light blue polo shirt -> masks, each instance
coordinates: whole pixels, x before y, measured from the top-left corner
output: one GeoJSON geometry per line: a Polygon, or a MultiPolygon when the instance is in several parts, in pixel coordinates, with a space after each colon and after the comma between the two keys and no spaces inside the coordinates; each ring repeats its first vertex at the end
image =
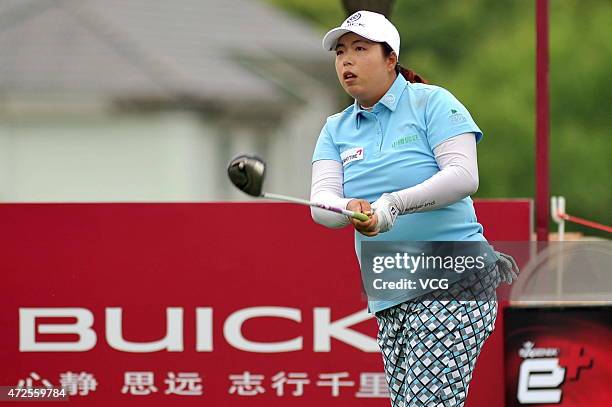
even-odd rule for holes
{"type": "MultiPolygon", "coordinates": [[[[440,170],[435,159],[433,149],[447,139],[468,132],[475,132],[477,144],[484,136],[466,108],[446,89],[432,85],[408,82],[402,75],[398,75],[391,87],[370,112],[360,108],[357,101],[343,111],[327,118],[316,145],[312,160],[335,160],[343,163],[344,181],[343,179],[344,197],[365,199],[371,203],[377,200],[381,195],[415,186],[431,177],[440,170]]],[[[478,223],[471,198],[467,197],[451,205],[432,211],[402,215],[398,217],[392,230],[372,238],[366,237],[355,231],[355,253],[360,258],[361,240],[404,241],[485,241],[482,225],[478,223]]],[[[405,298],[401,301],[369,301],[369,311],[375,312],[403,302],[405,298]]]]}

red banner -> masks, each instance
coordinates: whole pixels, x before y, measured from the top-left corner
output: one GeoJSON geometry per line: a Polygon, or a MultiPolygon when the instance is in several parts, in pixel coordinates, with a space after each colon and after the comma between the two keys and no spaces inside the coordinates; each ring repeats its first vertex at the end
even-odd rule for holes
{"type": "MultiPolygon", "coordinates": [[[[0,352],[0,386],[66,387],[72,402],[94,405],[219,405],[246,406],[293,405],[343,405],[388,406],[382,360],[375,341],[376,323],[365,311],[351,228],[333,232],[311,222],[308,209],[290,204],[14,204],[0,205],[2,293],[0,352]]],[[[469,406],[500,406],[503,402],[502,320],[482,353],[470,394],[469,406]]],[[[489,239],[527,240],[530,225],[512,218],[515,210],[529,222],[530,201],[477,203],[477,211],[489,239]]]]}

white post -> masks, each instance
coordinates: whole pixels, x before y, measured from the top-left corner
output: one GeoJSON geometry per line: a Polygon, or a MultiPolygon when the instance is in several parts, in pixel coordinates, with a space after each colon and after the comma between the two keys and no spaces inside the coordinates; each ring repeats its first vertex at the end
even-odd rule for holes
{"type": "MultiPolygon", "coordinates": [[[[560,218],[559,226],[558,231],[559,237],[559,241],[564,241],[565,220],[564,218],[560,218]]],[[[558,208],[559,214],[565,214],[565,198],[561,196],[559,197],[558,198],[559,202],[558,203],[558,208]]]]}
{"type": "Polygon", "coordinates": [[[563,285],[564,265],[564,243],[565,220],[560,215],[565,214],[565,198],[561,196],[558,197],[554,196],[551,199],[551,215],[553,219],[558,225],[558,250],[553,251],[558,257],[558,262],[556,270],[557,278],[556,284],[557,302],[562,300],[563,285]]]}
{"type": "Polygon", "coordinates": [[[565,220],[558,215],[561,214],[565,214],[565,198],[563,197],[551,196],[551,216],[558,225],[558,241],[564,241],[565,220]]]}

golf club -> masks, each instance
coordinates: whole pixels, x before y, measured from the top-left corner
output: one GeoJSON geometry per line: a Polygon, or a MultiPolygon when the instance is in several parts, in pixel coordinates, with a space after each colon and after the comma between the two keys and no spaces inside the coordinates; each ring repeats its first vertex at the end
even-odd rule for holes
{"type": "Polygon", "coordinates": [[[283,195],[264,192],[262,191],[265,174],[266,164],[262,159],[254,155],[240,154],[230,161],[228,167],[228,175],[233,184],[239,189],[245,193],[252,196],[294,203],[319,208],[338,213],[363,221],[367,221],[369,217],[362,213],[335,207],[298,198],[283,195]]]}

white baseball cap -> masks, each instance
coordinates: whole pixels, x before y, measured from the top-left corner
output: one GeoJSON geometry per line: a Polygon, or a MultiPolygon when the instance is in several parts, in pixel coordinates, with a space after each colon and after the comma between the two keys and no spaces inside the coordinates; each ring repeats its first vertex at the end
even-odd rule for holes
{"type": "Polygon", "coordinates": [[[323,47],[329,51],[333,51],[339,38],[348,32],[352,32],[365,38],[375,42],[384,42],[388,44],[396,54],[399,60],[400,40],[400,36],[398,31],[394,25],[383,15],[378,13],[363,10],[354,13],[343,22],[341,26],[331,30],[323,37],[323,47]]]}

